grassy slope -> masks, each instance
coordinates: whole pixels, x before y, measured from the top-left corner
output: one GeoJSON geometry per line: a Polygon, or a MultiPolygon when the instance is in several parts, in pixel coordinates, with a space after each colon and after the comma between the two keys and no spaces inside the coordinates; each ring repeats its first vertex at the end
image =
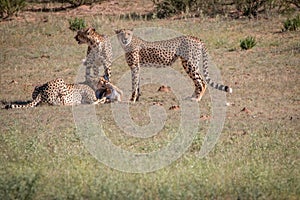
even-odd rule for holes
{"type": "MultiPolygon", "coordinates": [[[[234,88],[234,93],[228,97],[228,102],[235,104],[228,108],[226,120],[222,135],[213,151],[204,160],[196,157],[207,129],[207,123],[202,120],[199,134],[188,151],[178,160],[167,167],[156,172],[144,174],[134,174],[124,173],[111,169],[100,163],[89,154],[76,134],[71,108],[42,106],[35,109],[17,110],[0,110],[0,198],[22,198],[31,197],[35,199],[94,199],[167,199],[171,198],[184,199],[202,198],[253,199],[298,199],[300,194],[299,181],[299,77],[300,52],[299,33],[277,33],[281,28],[281,19],[250,21],[190,20],[130,21],[93,17],[86,17],[86,21],[94,25],[99,32],[111,35],[116,27],[146,27],[155,26],[164,27],[202,38],[207,44],[211,57],[222,73],[223,80],[234,88]],[[257,37],[258,45],[250,51],[239,51],[239,40],[249,35],[257,37]],[[243,107],[249,108],[250,113],[241,112],[243,107]]],[[[57,77],[62,77],[71,83],[74,79],[81,61],[85,54],[86,46],[78,46],[73,38],[75,34],[68,29],[67,18],[49,15],[48,22],[10,22],[0,24],[0,64],[1,83],[0,101],[29,100],[34,86],[57,77]]],[[[144,152],[156,149],[171,139],[167,134],[175,128],[178,119],[174,118],[159,136],[143,141],[128,137],[117,129],[111,116],[103,116],[104,112],[110,113],[110,105],[97,106],[98,117],[105,123],[108,136],[118,145],[133,151],[144,152]]],[[[145,86],[141,102],[131,108],[131,112],[147,110],[155,98],[163,102],[166,109],[172,104],[177,102],[154,92],[158,86],[145,86]]],[[[127,69],[124,59],[120,58],[113,66],[113,71],[116,81],[127,69]]],[[[207,93],[200,105],[203,113],[209,115],[209,96],[207,93]]],[[[139,117],[133,113],[133,119],[138,123],[147,124],[149,120],[147,113],[139,117]]],[[[176,112],[166,110],[168,114],[176,116],[176,112]]],[[[180,71],[180,66],[174,66],[180,71]]]]}

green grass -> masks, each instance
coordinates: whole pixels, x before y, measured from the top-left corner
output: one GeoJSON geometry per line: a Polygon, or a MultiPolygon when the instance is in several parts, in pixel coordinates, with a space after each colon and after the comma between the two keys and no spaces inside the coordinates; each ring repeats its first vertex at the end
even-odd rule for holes
{"type": "MultiPolygon", "coordinates": [[[[170,21],[166,20],[144,21],[121,20],[113,17],[108,18],[95,16],[83,18],[89,24],[93,24],[99,33],[112,35],[115,27],[164,27],[199,37],[206,43],[211,57],[221,71],[225,83],[233,87],[234,94],[227,96],[227,101],[234,104],[228,107],[225,126],[216,146],[206,158],[199,158],[198,154],[209,125],[207,121],[200,121],[199,132],[187,152],[180,158],[167,167],[151,173],[139,174],[124,173],[110,168],[99,162],[88,152],[77,134],[71,107],[57,107],[41,106],[34,109],[14,110],[0,110],[0,199],[298,199],[300,195],[299,178],[299,129],[299,66],[300,60],[299,51],[294,50],[299,44],[300,35],[294,32],[274,33],[281,30],[281,18],[241,21],[204,20],[200,22],[194,19],[170,21]],[[245,35],[254,35],[260,42],[251,52],[238,50],[240,38],[245,35]],[[248,113],[240,111],[245,107],[252,112],[248,113]]],[[[79,46],[73,38],[75,33],[68,29],[68,18],[50,15],[47,23],[9,21],[0,25],[0,66],[1,80],[0,101],[30,100],[34,85],[62,76],[67,82],[73,82],[86,51],[87,46],[79,46]]],[[[172,141],[178,126],[180,111],[168,111],[169,106],[177,103],[173,94],[157,93],[158,84],[143,86],[141,101],[130,107],[133,119],[137,124],[144,125],[150,121],[147,111],[154,101],[162,102],[168,116],[164,129],[156,136],[146,139],[138,139],[124,134],[115,123],[110,111],[110,105],[98,105],[96,111],[97,115],[111,141],[118,146],[134,152],[149,152],[159,149],[172,141]]],[[[115,82],[129,69],[122,56],[112,65],[113,81],[115,82]]],[[[210,98],[208,92],[199,105],[202,114],[210,115],[210,98]]],[[[173,68],[184,74],[178,61],[173,68]]],[[[126,95],[130,92],[130,85],[124,85],[126,95]]]]}
{"type": "Polygon", "coordinates": [[[0,3],[0,19],[3,18],[8,18],[16,15],[22,10],[26,7],[26,1],[22,0],[12,0],[14,1],[8,0],[1,0],[0,3]]]}
{"type": "Polygon", "coordinates": [[[69,26],[69,28],[74,31],[76,31],[80,30],[84,28],[86,28],[86,24],[84,20],[85,19],[79,18],[76,17],[76,18],[72,20],[71,18],[69,21],[70,28],[69,26]]]}
{"type": "Polygon", "coordinates": [[[283,27],[284,25],[283,31],[297,31],[300,27],[300,15],[297,15],[297,16],[291,19],[288,19],[283,22],[283,27]]]}
{"type": "Polygon", "coordinates": [[[252,48],[257,44],[255,38],[250,36],[246,37],[245,39],[241,40],[240,41],[240,46],[242,50],[247,50],[252,48]]]}

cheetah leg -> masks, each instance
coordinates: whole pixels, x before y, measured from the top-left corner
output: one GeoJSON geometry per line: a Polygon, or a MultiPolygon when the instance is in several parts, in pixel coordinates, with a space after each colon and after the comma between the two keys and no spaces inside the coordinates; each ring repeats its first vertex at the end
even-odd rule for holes
{"type": "Polygon", "coordinates": [[[89,82],[91,77],[90,73],[91,75],[91,66],[86,66],[86,72],[85,76],[86,82],[89,82]]]}
{"type": "Polygon", "coordinates": [[[198,67],[189,62],[184,59],[182,59],[182,63],[183,67],[184,68],[186,72],[190,77],[193,81],[195,85],[195,90],[193,95],[192,96],[192,100],[199,101],[200,101],[205,92],[207,85],[202,76],[199,72],[198,67]]]}
{"type": "Polygon", "coordinates": [[[63,94],[59,94],[56,102],[54,102],[54,105],[59,105],[70,106],[74,104],[75,106],[74,97],[73,99],[73,94],[66,94],[68,95],[63,94]],[[68,100],[68,99],[72,99],[71,102],[69,101],[68,100]]]}
{"type": "MultiPolygon", "coordinates": [[[[67,85],[63,80],[60,84],[61,84],[61,85],[58,91],[58,96],[54,104],[55,105],[70,105],[70,101],[69,103],[68,100],[69,98],[73,99],[73,94],[71,93],[69,93],[67,85]]],[[[71,104],[72,106],[72,101],[71,104]]]]}
{"type": "Polygon", "coordinates": [[[132,82],[132,96],[130,100],[133,102],[134,102],[138,101],[140,94],[139,84],[140,80],[139,73],[139,66],[135,66],[137,67],[133,67],[131,68],[132,82]]]}
{"type": "Polygon", "coordinates": [[[110,81],[111,75],[111,70],[109,66],[108,67],[106,63],[104,66],[104,74],[105,72],[104,78],[108,81],[110,81]]]}
{"type": "Polygon", "coordinates": [[[100,77],[100,74],[99,76],[100,72],[100,68],[99,65],[94,65],[93,68],[93,77],[100,77]]]}
{"type": "Polygon", "coordinates": [[[111,45],[109,41],[105,43],[105,45],[102,55],[103,53],[103,63],[105,75],[104,78],[108,81],[112,81],[110,80],[111,78],[111,72],[112,56],[112,52],[110,50],[106,51],[104,50],[107,49],[111,49],[111,45]]]}
{"type": "Polygon", "coordinates": [[[106,103],[107,99],[106,97],[101,97],[103,98],[99,99],[92,104],[98,104],[99,103],[103,104],[106,103]]]}

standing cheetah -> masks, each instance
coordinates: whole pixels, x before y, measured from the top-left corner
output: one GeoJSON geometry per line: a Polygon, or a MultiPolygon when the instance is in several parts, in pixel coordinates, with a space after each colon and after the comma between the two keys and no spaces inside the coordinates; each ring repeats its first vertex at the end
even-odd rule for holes
{"type": "Polygon", "coordinates": [[[125,29],[115,30],[120,43],[125,51],[126,61],[131,69],[132,79],[132,92],[131,101],[136,102],[139,98],[139,83],[140,79],[139,75],[140,67],[144,65],[167,66],[171,65],[180,57],[184,69],[193,81],[195,85],[195,90],[192,96],[192,100],[200,101],[205,91],[208,84],[217,89],[227,92],[232,93],[232,88],[224,85],[213,82],[209,76],[208,69],[208,54],[204,43],[196,37],[188,36],[182,36],[167,40],[152,42],[145,41],[133,34],[133,30],[125,29]],[[203,73],[205,80],[200,73],[199,66],[201,63],[201,58],[203,65],[203,73]]]}
{"type": "Polygon", "coordinates": [[[96,32],[94,28],[86,28],[78,31],[76,36],[74,37],[78,44],[87,44],[88,48],[86,58],[83,63],[86,68],[86,83],[90,86],[95,90],[97,89],[96,85],[100,77],[100,69],[103,65],[105,76],[104,74],[105,79],[110,80],[111,76],[112,51],[111,44],[109,38],[105,35],[101,35],[96,32]],[[94,72],[91,74],[91,70],[94,72]]]}

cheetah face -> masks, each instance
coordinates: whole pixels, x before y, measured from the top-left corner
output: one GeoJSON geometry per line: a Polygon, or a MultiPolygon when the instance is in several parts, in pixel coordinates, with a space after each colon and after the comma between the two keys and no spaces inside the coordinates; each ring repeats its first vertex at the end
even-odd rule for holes
{"type": "Polygon", "coordinates": [[[129,45],[132,39],[133,34],[133,30],[131,29],[118,29],[120,30],[115,30],[115,34],[116,33],[118,38],[122,45],[126,46],[129,45]]]}
{"type": "Polygon", "coordinates": [[[78,31],[76,36],[74,37],[75,39],[78,43],[79,44],[83,44],[88,43],[89,39],[89,36],[93,34],[94,32],[95,34],[95,29],[93,28],[85,28],[87,29],[83,29],[78,31]]]}
{"type": "Polygon", "coordinates": [[[96,97],[99,99],[101,99],[106,96],[106,95],[111,93],[111,92],[107,86],[108,82],[104,77],[100,77],[99,81],[97,85],[97,88],[95,92],[96,93],[96,97]]]}

